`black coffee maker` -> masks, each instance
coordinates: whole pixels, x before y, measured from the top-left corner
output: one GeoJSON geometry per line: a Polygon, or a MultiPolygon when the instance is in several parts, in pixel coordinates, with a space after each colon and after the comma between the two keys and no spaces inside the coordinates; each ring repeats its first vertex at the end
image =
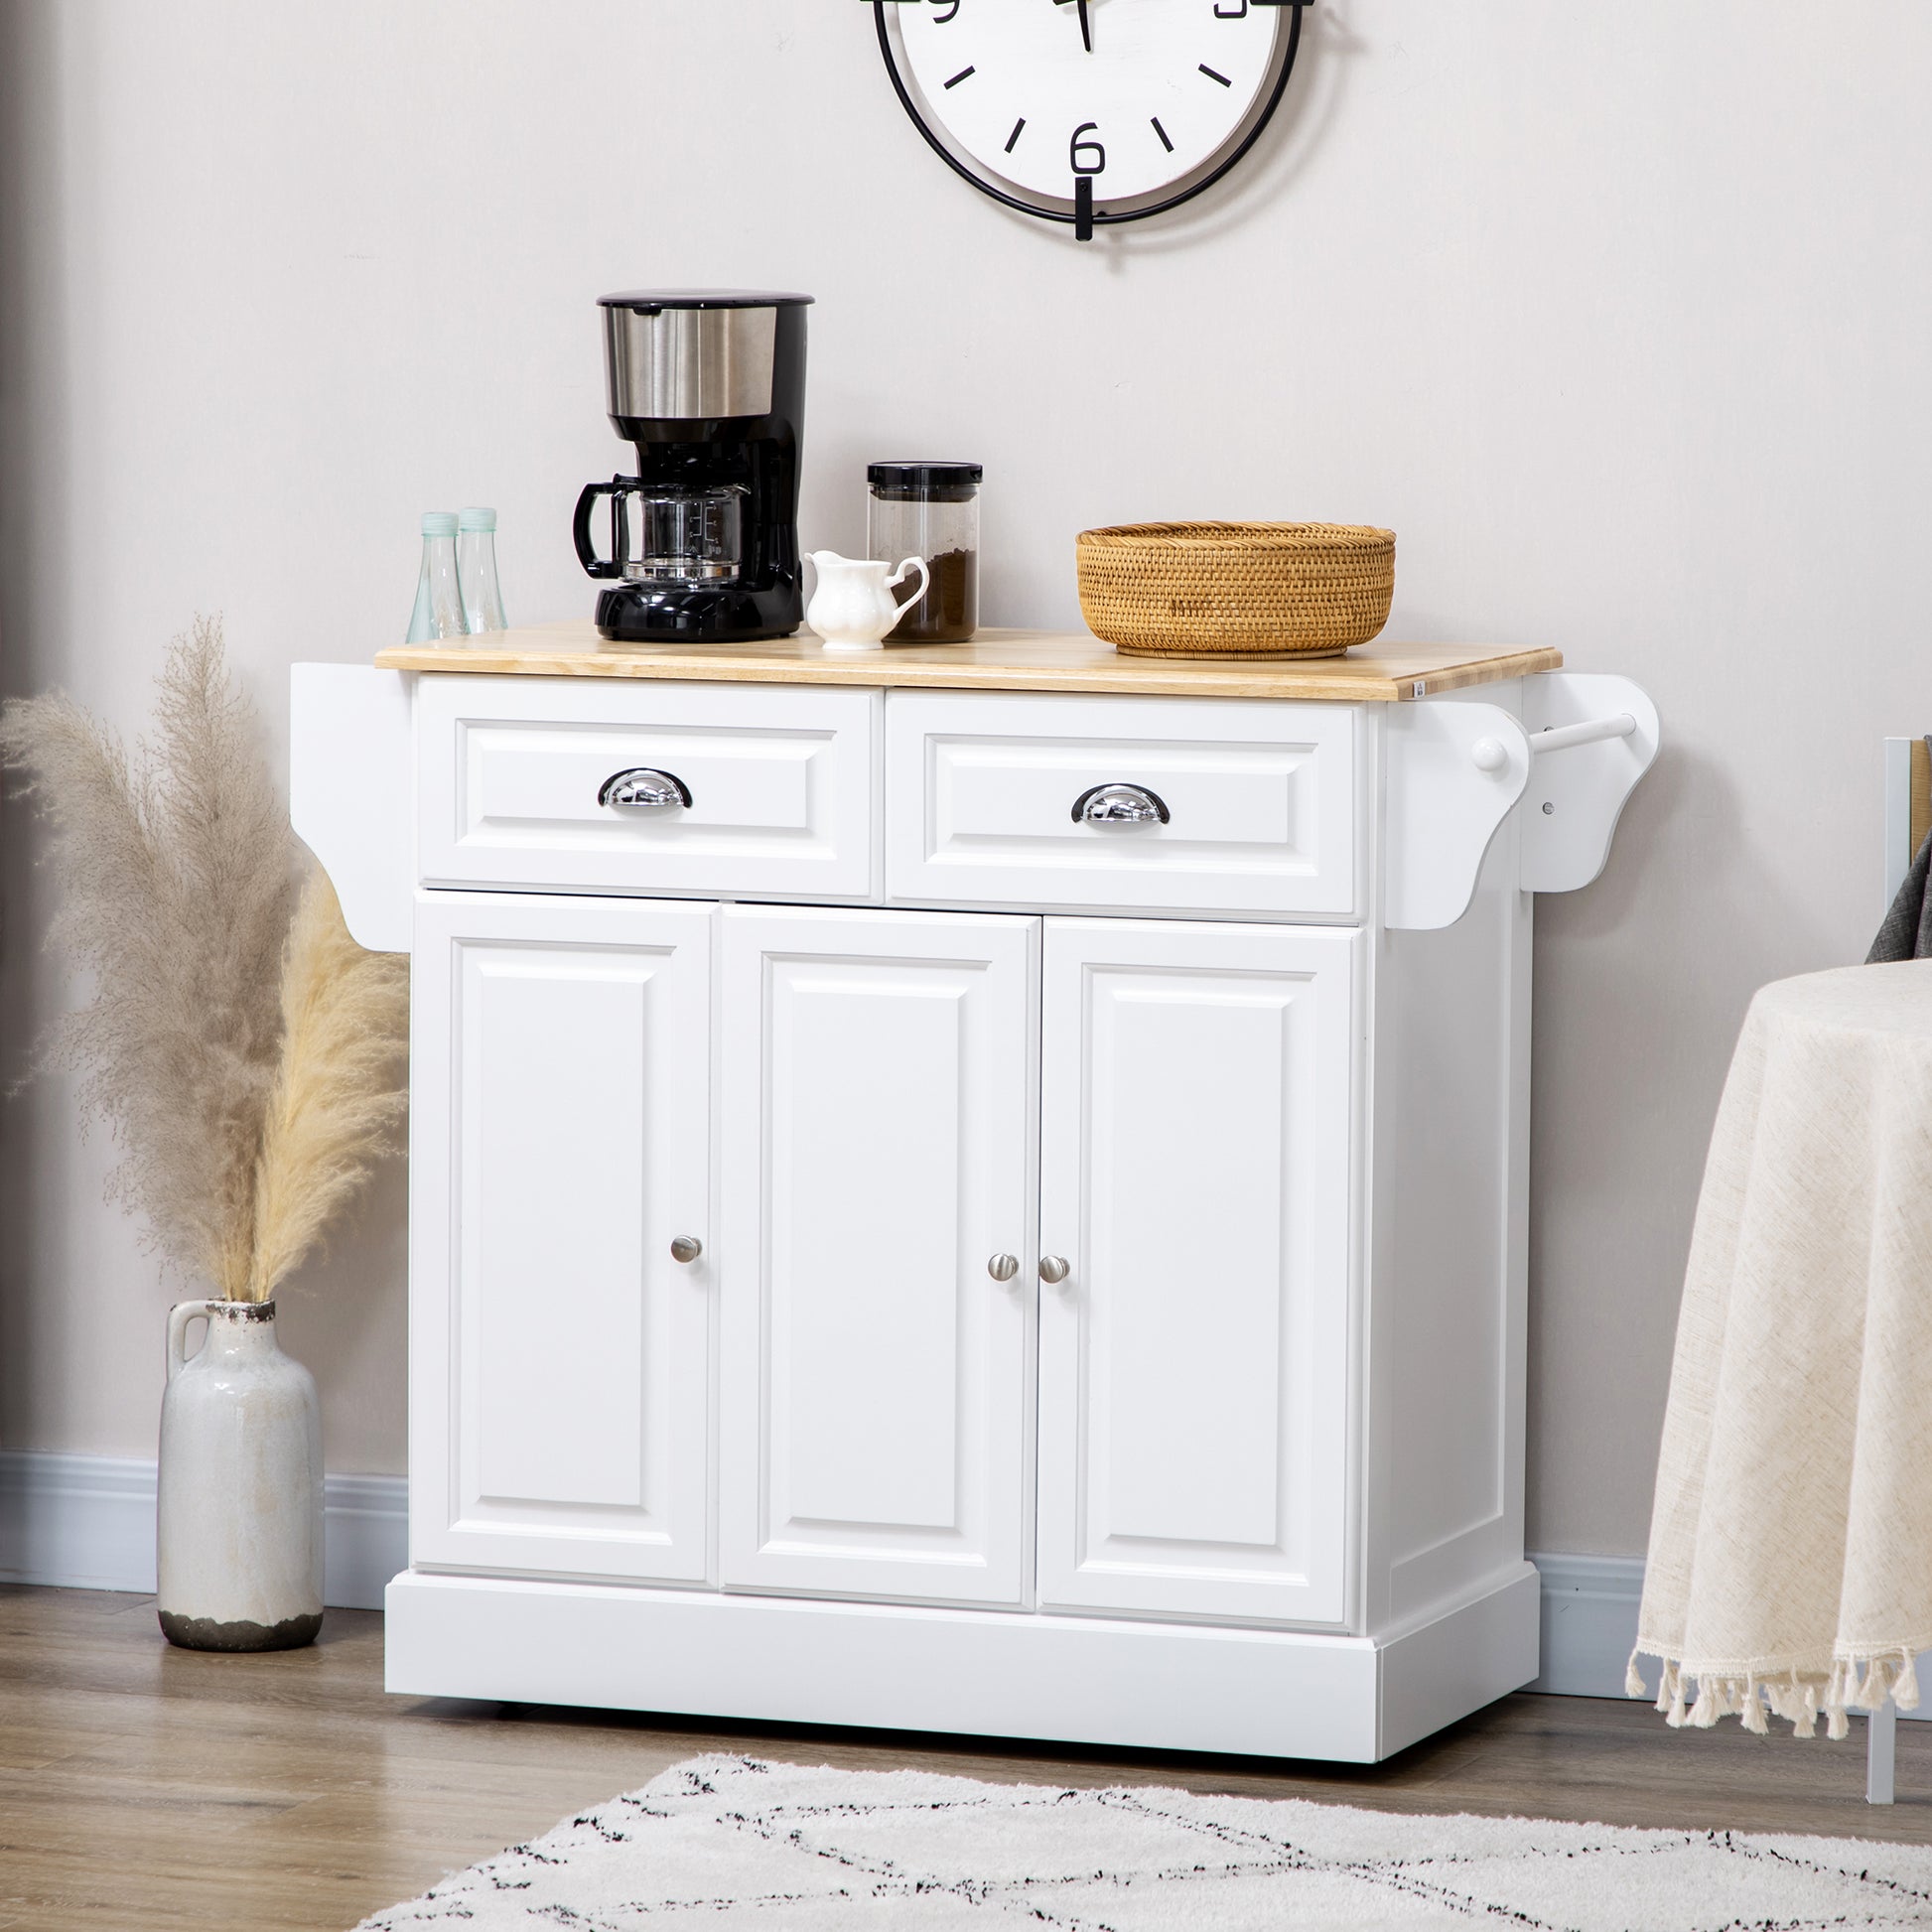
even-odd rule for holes
{"type": "Polygon", "coordinates": [[[602,297],[608,409],[619,436],[636,445],[636,475],[587,485],[578,498],[573,531],[580,560],[590,577],[612,581],[597,599],[596,627],[607,638],[636,641],[738,641],[790,634],[802,621],[801,569],[796,524],[804,387],[807,295],[722,291],[635,291],[602,297]],[[610,505],[610,554],[600,556],[591,525],[600,500],[610,505]]]}

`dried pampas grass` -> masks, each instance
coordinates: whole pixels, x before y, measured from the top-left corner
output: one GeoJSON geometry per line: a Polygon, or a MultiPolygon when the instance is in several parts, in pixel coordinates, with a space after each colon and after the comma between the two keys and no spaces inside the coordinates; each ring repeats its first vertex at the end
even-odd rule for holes
{"type": "Polygon", "coordinates": [[[286,948],[281,978],[282,1042],[276,1081],[269,1100],[255,1174],[253,1258],[247,1299],[265,1301],[318,1243],[331,1220],[356,1192],[376,1160],[389,1150],[408,1099],[401,1060],[407,1034],[409,980],[407,955],[365,952],[349,935],[328,877],[317,869],[303,890],[286,948]]]}
{"type": "Polygon", "coordinates": [[[130,754],[119,738],[62,692],[0,706],[0,763],[20,773],[53,834],[50,858],[64,889],[49,940],[92,980],[92,1000],[55,1023],[37,1064],[77,1074],[82,1118],[106,1123],[123,1157],[108,1178],[108,1196],[145,1218],[153,1242],[170,1262],[233,1300],[265,1294],[290,1271],[352,1191],[402,1105],[390,1069],[402,1049],[407,960],[361,954],[344,931],[332,892],[306,894],[296,923],[299,849],[263,753],[258,720],[226,672],[219,621],[203,619],[172,644],[159,679],[155,741],[130,754]],[[257,1215],[273,1210],[273,1262],[258,1240],[257,1215]],[[313,1129],[295,1115],[310,1095],[322,1110],[313,1129]],[[343,1070],[331,1077],[318,1055],[343,1049],[343,1070]],[[349,1093],[369,1081],[358,1111],[349,1093]]]}

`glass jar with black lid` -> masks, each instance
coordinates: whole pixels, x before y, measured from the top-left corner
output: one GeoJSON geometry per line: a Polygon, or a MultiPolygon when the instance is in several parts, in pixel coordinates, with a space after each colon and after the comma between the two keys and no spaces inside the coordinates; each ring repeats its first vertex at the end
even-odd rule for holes
{"type": "Polygon", "coordinates": [[[925,560],[930,576],[930,590],[888,635],[888,644],[964,642],[972,637],[978,623],[979,490],[984,468],[978,463],[904,460],[869,465],[868,555],[895,561],[913,554],[925,560]]]}

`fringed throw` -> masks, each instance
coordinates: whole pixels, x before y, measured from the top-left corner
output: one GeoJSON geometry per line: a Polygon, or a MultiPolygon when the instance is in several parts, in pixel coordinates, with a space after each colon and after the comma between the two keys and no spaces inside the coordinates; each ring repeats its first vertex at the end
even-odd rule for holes
{"type": "Polygon", "coordinates": [[[1802,1735],[1846,1736],[1850,1711],[1918,1706],[1915,1657],[1932,1646],[1932,959],[1839,970],[1776,983],[1757,994],[1743,1025],[1713,1133],[1687,1270],[1659,1463],[1638,1639],[1625,1684],[1632,1695],[1648,1695],[1638,1656],[1663,1660],[1656,1705],[1673,1726],[1707,1727],[1731,1715],[1756,1732],[1776,1716],[1802,1735]]]}
{"type": "MultiPolygon", "coordinates": [[[[1913,1652],[1902,1650],[1892,1655],[1856,1660],[1836,1660],[1826,1672],[1789,1669],[1778,1673],[1700,1671],[1666,1657],[1654,1706],[1673,1727],[1711,1728],[1722,1717],[1737,1716],[1745,1730],[1768,1735],[1771,1715],[1789,1723],[1798,1736],[1813,1737],[1820,1714],[1826,1717],[1829,1738],[1840,1739],[1848,1735],[1850,1711],[1873,1711],[1889,1700],[1902,1712],[1917,1710],[1919,1695],[1913,1652]],[[1694,1702],[1687,1688],[1687,1679],[1696,1686],[1694,1702]]],[[[1632,1698],[1650,1696],[1638,1659],[1646,1653],[1640,1645],[1626,1666],[1625,1693],[1632,1698]]]]}

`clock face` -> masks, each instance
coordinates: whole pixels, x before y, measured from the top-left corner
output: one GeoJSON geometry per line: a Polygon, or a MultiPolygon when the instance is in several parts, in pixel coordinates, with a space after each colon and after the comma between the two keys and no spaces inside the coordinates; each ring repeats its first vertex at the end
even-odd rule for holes
{"type": "Polygon", "coordinates": [[[1300,8],[1232,0],[899,0],[885,7],[897,49],[890,47],[911,107],[935,141],[989,185],[1030,204],[1072,205],[1081,176],[1089,178],[1096,207],[1139,211],[1213,169],[1252,133],[1278,92],[1300,8]]]}

